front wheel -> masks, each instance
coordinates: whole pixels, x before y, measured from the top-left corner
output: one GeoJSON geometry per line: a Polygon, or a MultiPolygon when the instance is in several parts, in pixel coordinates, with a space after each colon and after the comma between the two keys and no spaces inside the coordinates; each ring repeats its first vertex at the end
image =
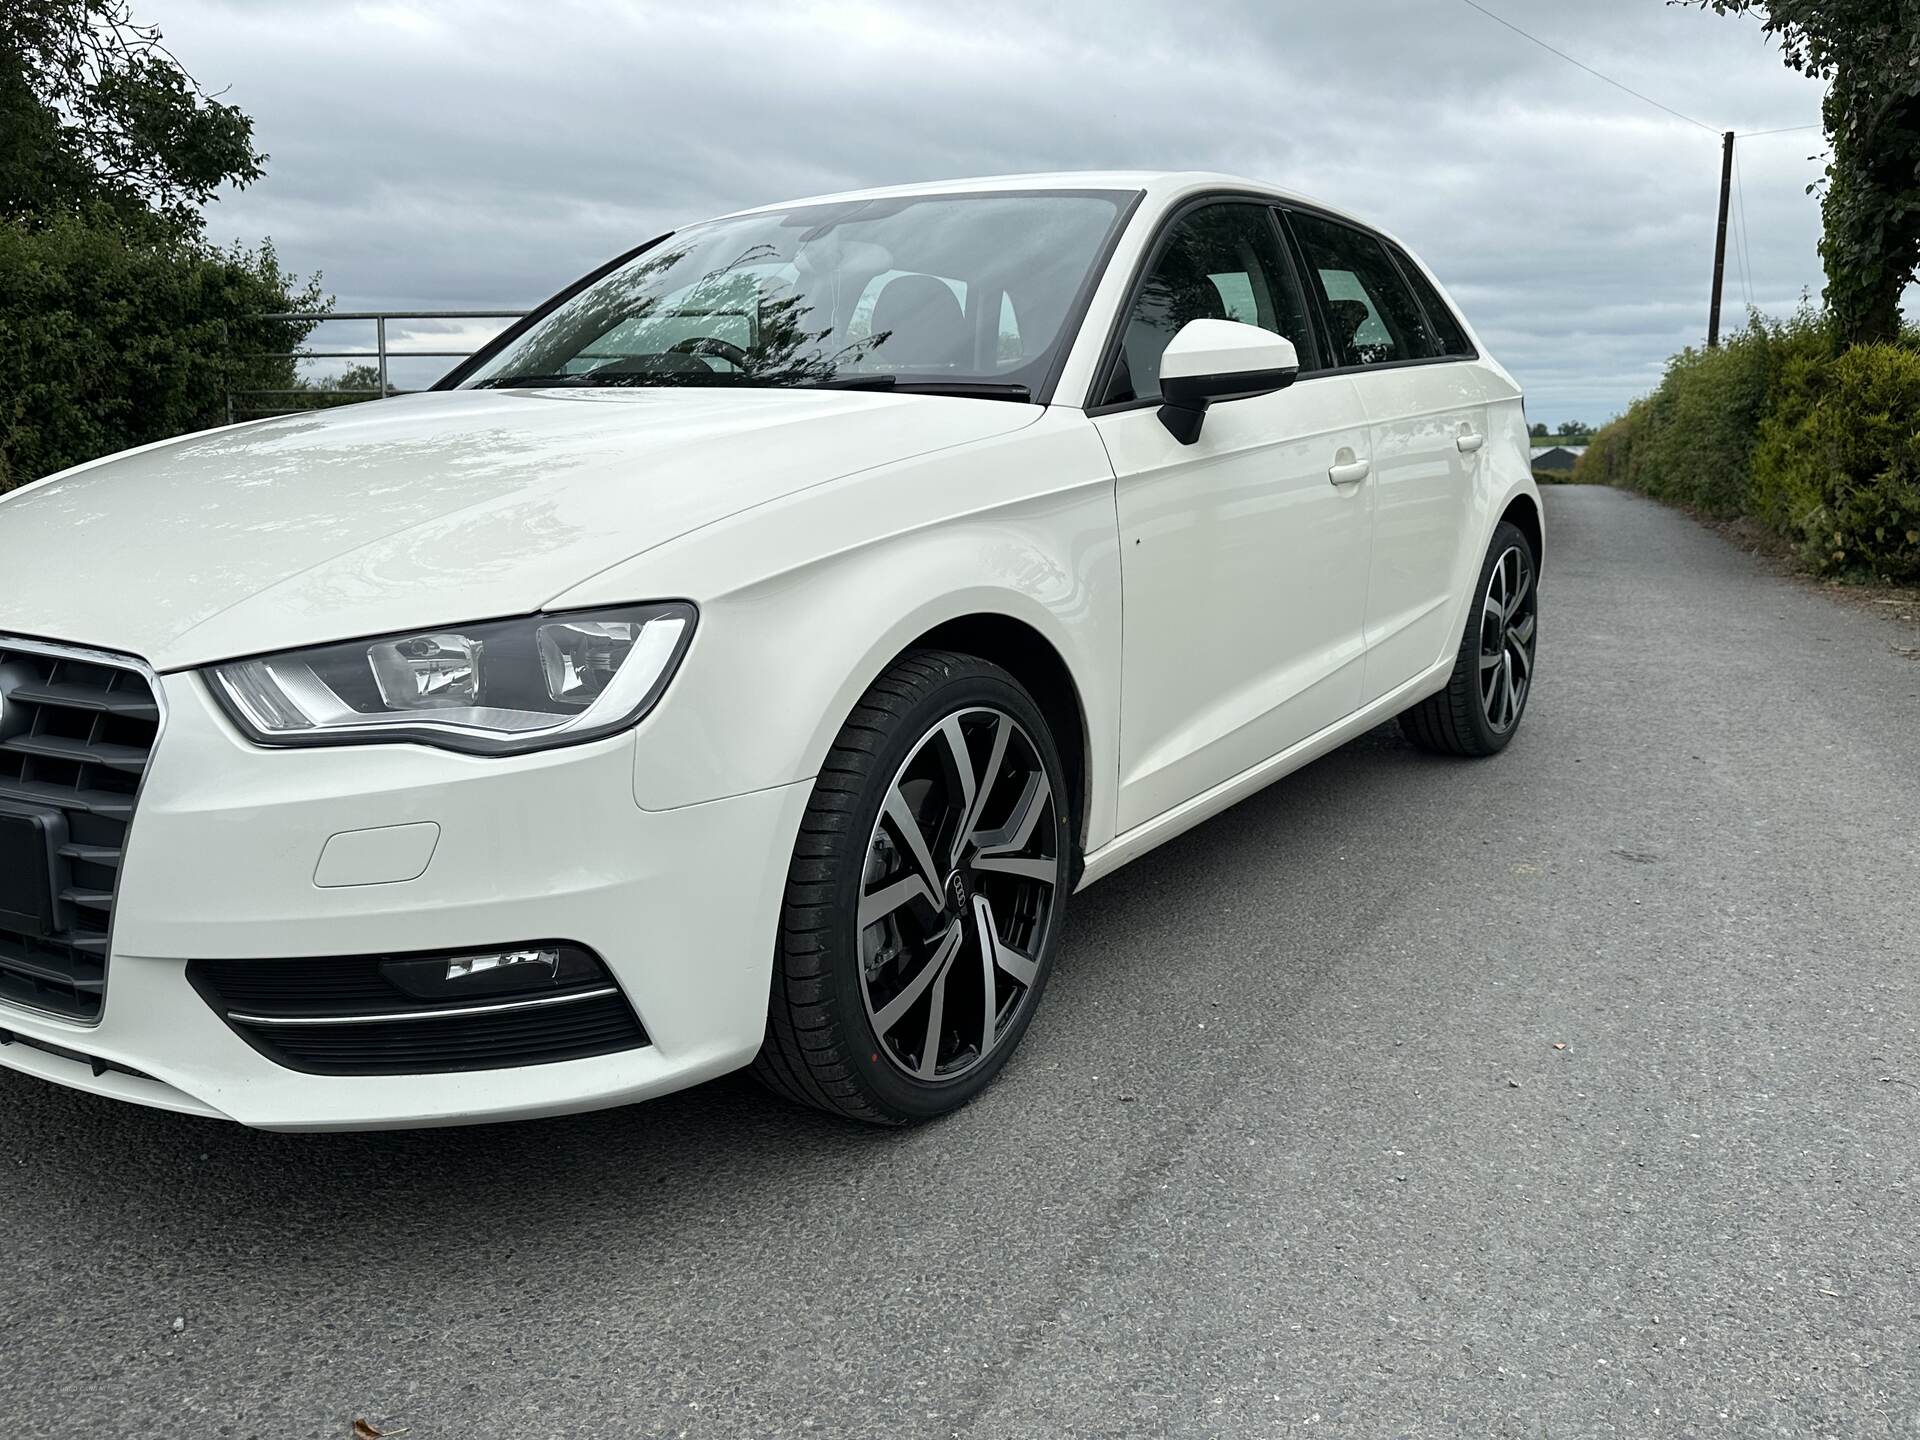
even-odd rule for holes
{"type": "Polygon", "coordinates": [[[1018,1044],[1044,989],[1064,908],[1070,852],[1067,796],[1059,752],[1036,703],[1010,674],[974,656],[916,650],[874,683],[846,723],[815,785],[790,867],[770,997],[768,1033],[754,1072],[770,1089],[799,1102],[870,1123],[900,1124],[944,1114],[966,1103],[992,1079],[1018,1044]]]}
{"type": "Polygon", "coordinates": [[[1516,732],[1531,692],[1537,643],[1538,607],[1536,559],[1525,535],[1516,526],[1503,521],[1496,529],[1477,583],[1474,598],[1448,687],[1399,715],[1402,732],[1416,746],[1437,753],[1465,756],[1487,756],[1503,750],[1516,732]]]}

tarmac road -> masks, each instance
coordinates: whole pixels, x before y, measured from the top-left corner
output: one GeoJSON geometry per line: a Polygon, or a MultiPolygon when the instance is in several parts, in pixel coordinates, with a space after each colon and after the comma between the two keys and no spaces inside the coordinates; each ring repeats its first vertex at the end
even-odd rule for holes
{"type": "Polygon", "coordinates": [[[481,1130],[289,1138],[139,1110],[0,1075],[0,1435],[342,1437],[358,1415],[425,1437],[1914,1435],[1920,1432],[1920,670],[1892,623],[1779,578],[1676,513],[1610,490],[1552,490],[1538,691],[1516,744],[1490,763],[1439,762],[1383,728],[1076,898],[1059,970],[1020,1056],[979,1103],[914,1133],[870,1133],[782,1107],[740,1079],[627,1111],[481,1130]]]}

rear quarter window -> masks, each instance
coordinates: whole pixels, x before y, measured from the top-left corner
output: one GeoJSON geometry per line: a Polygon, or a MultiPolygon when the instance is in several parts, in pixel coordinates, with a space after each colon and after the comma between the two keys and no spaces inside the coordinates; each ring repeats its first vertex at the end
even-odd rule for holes
{"type": "Polygon", "coordinates": [[[1410,287],[1426,313],[1447,358],[1473,358],[1477,353],[1458,317],[1420,267],[1404,251],[1394,248],[1393,252],[1410,287]]]}

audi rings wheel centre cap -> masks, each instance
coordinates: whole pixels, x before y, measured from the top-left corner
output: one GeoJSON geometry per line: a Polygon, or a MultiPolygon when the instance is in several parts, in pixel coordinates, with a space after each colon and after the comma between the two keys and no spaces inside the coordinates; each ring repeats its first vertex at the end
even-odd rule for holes
{"type": "Polygon", "coordinates": [[[971,888],[964,869],[956,869],[950,876],[945,887],[948,906],[955,916],[964,919],[968,911],[971,894],[971,888]]]}

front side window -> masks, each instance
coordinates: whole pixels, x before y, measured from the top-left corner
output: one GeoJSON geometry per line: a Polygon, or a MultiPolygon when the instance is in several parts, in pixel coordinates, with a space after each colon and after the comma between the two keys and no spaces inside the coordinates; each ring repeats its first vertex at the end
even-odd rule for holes
{"type": "Polygon", "coordinates": [[[1160,361],[1169,342],[1185,324],[1197,319],[1233,320],[1260,327],[1292,340],[1301,352],[1303,368],[1312,368],[1311,336],[1301,291],[1282,251],[1271,211],[1259,203],[1225,201],[1200,207],[1175,222],[1134,300],[1103,401],[1111,404],[1160,398],[1160,361]]]}
{"type": "Polygon", "coordinates": [[[804,206],[711,222],[676,233],[553,308],[460,383],[472,387],[563,385],[727,385],[937,388],[987,385],[1016,398],[1040,389],[1073,319],[1073,308],[1132,195],[1120,192],[1086,191],[913,196],[804,206]]]}
{"type": "Polygon", "coordinates": [[[1334,365],[1341,367],[1368,366],[1437,357],[1445,352],[1382,242],[1351,227],[1315,215],[1296,213],[1291,217],[1295,233],[1317,285],[1328,322],[1334,365]]]}

